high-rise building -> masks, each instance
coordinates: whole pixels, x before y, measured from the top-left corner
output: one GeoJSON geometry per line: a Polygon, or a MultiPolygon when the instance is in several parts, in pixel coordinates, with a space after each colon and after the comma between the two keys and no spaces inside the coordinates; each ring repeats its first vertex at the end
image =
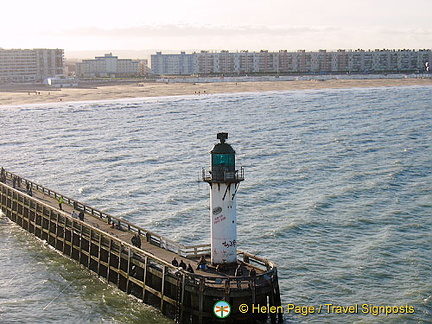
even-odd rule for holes
{"type": "Polygon", "coordinates": [[[182,52],[179,54],[162,54],[162,52],[156,52],[156,54],[151,56],[151,68],[153,73],[157,74],[180,75],[191,75],[197,73],[197,67],[196,56],[182,52]],[[162,71],[167,73],[158,73],[162,71]]]}
{"type": "Polygon", "coordinates": [[[53,77],[64,74],[64,49],[0,49],[0,84],[17,83],[25,83],[42,82],[45,78],[53,77]]]}

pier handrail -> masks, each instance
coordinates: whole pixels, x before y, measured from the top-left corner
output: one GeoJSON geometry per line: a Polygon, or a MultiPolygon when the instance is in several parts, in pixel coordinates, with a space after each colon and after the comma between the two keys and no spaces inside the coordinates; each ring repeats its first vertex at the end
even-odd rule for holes
{"type": "MultiPolygon", "coordinates": [[[[63,197],[65,203],[77,210],[81,209],[82,210],[105,221],[109,224],[113,223],[120,227],[144,237],[147,242],[154,245],[177,254],[180,256],[190,258],[200,257],[202,255],[209,255],[211,251],[210,244],[204,244],[187,246],[160,235],[124,220],[89,206],[72,198],[59,194],[59,193],[25,178],[19,176],[11,172],[5,170],[6,175],[10,177],[17,177],[26,184],[30,184],[31,188],[56,199],[61,196],[63,197]]],[[[238,250],[237,255],[243,257],[243,262],[250,264],[252,262],[263,267],[268,271],[269,271],[277,266],[268,260],[244,251],[238,250]]],[[[99,232],[106,233],[96,228],[95,229],[99,232]]],[[[68,217],[67,213],[63,213],[68,217]]]]}
{"type": "MultiPolygon", "coordinates": [[[[65,208],[58,206],[55,198],[60,194],[25,179],[28,185],[27,191],[15,174],[7,173],[12,179],[6,178],[2,168],[0,180],[0,213],[19,226],[69,258],[77,262],[109,283],[115,284],[120,290],[132,295],[149,304],[159,307],[163,314],[175,319],[179,324],[194,318],[201,323],[213,321],[213,313],[210,307],[216,300],[225,299],[236,304],[249,300],[267,303],[271,306],[281,306],[277,268],[269,261],[244,251],[239,251],[236,263],[242,265],[244,276],[233,273],[234,264],[222,269],[210,263],[208,268],[190,272],[182,268],[171,264],[171,260],[177,255],[164,249],[184,247],[194,253],[207,250],[209,245],[186,246],[175,244],[161,236],[152,237],[150,231],[139,233],[149,235],[149,241],[156,241],[163,247],[152,247],[145,243],[143,249],[130,242],[132,232],[124,230],[112,230],[106,222],[86,214],[86,220],[79,219],[68,205],[72,205],[105,219],[123,225],[129,223],[115,217],[108,219],[110,215],[103,213],[94,213],[96,210],[67,197],[62,199],[65,208]],[[255,267],[252,263],[267,267],[263,270],[255,267]],[[243,261],[239,260],[242,255],[243,261]]],[[[242,314],[232,314],[233,318],[248,319],[242,314]]],[[[129,231],[141,230],[130,223],[129,231]]],[[[189,266],[197,259],[189,259],[189,266]]]]}
{"type": "Polygon", "coordinates": [[[186,277],[192,282],[198,286],[200,281],[204,281],[204,285],[210,287],[225,287],[228,285],[232,288],[238,288],[248,286],[253,283],[257,286],[262,286],[266,285],[269,281],[273,280],[277,273],[277,268],[274,268],[266,272],[258,275],[254,277],[247,276],[241,277],[234,277],[230,276],[222,277],[208,276],[204,276],[200,274],[196,274],[186,273],[186,277]]]}
{"type": "MultiPolygon", "coordinates": [[[[126,246],[138,254],[142,254],[174,270],[178,269],[171,264],[165,261],[150,253],[136,247],[131,244],[116,237],[107,232],[104,231],[90,224],[85,222],[78,219],[74,219],[72,216],[65,212],[60,210],[57,210],[62,216],[70,220],[74,228],[75,224],[79,224],[84,225],[91,229],[94,232],[107,237],[116,242],[121,246],[126,246]]],[[[22,195],[27,195],[24,193],[15,189],[6,184],[0,183],[0,187],[6,187],[22,195]]],[[[43,201],[37,200],[38,204],[47,208],[52,209],[53,207],[43,201]]],[[[34,197],[28,196],[28,198],[32,198],[34,197]]]]}
{"type": "MultiPolygon", "coordinates": [[[[105,237],[117,243],[120,248],[126,247],[132,251],[138,256],[147,258],[155,262],[155,266],[165,267],[174,276],[183,273],[186,279],[191,283],[197,285],[203,282],[204,286],[215,288],[234,288],[248,287],[252,284],[256,286],[264,285],[273,279],[277,274],[277,268],[275,264],[263,258],[258,257],[245,251],[238,251],[238,255],[242,255],[245,263],[252,261],[266,267],[266,271],[253,277],[248,276],[242,277],[234,277],[230,276],[222,277],[207,276],[200,274],[194,274],[180,268],[174,266],[170,263],[142,249],[140,249],[127,242],[86,222],[74,218],[66,212],[57,209],[57,212],[70,221],[74,229],[81,230],[76,225],[85,226],[95,233],[105,237]]],[[[6,189],[13,190],[23,197],[27,196],[30,200],[34,198],[6,184],[0,182],[0,187],[2,191],[6,189]]],[[[39,206],[43,206],[49,209],[55,208],[40,200],[35,200],[39,206]]],[[[208,246],[203,243],[202,247],[208,246]]]]}
{"type": "Polygon", "coordinates": [[[190,246],[186,246],[163,236],[119,218],[87,205],[74,199],[59,193],[25,178],[19,176],[11,172],[5,170],[6,175],[10,177],[17,177],[31,186],[32,190],[36,190],[50,197],[57,199],[62,196],[65,204],[72,206],[75,210],[82,210],[105,221],[109,224],[113,223],[119,227],[124,228],[131,232],[145,236],[148,242],[165,249],[178,254],[184,257],[189,256],[197,257],[210,253],[210,248],[205,245],[190,246]]]}

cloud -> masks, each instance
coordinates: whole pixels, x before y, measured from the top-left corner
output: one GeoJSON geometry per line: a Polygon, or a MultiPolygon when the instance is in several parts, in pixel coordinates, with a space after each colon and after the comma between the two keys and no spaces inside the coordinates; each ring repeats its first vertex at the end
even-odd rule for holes
{"type": "Polygon", "coordinates": [[[423,28],[414,28],[406,29],[394,28],[390,28],[386,27],[388,28],[382,28],[378,29],[378,33],[380,33],[386,35],[399,36],[397,35],[404,36],[425,36],[430,37],[432,34],[432,30],[430,30],[423,28]]]}
{"type": "Polygon", "coordinates": [[[171,38],[184,37],[213,37],[218,36],[229,37],[266,35],[273,36],[299,35],[314,34],[336,30],[336,28],[327,26],[317,26],[313,27],[307,26],[262,26],[242,25],[238,26],[216,25],[204,25],[172,24],[164,25],[144,25],[120,28],[107,29],[96,27],[91,27],[68,30],[53,32],[53,34],[71,37],[104,37],[109,38],[122,37],[134,38],[157,37],[167,37],[171,38]]]}
{"type": "Polygon", "coordinates": [[[144,24],[126,27],[104,28],[99,26],[50,31],[42,36],[53,39],[56,47],[78,50],[89,49],[141,49],[145,48],[181,50],[190,49],[234,50],[245,49],[253,51],[263,49],[274,50],[285,49],[294,51],[299,49],[312,50],[325,49],[329,50],[362,48],[366,49],[385,48],[429,48],[432,41],[432,32],[426,28],[392,28],[388,26],[369,26],[365,28],[324,26],[256,25],[241,24],[237,25],[222,25],[177,23],[179,24],[144,24]]]}

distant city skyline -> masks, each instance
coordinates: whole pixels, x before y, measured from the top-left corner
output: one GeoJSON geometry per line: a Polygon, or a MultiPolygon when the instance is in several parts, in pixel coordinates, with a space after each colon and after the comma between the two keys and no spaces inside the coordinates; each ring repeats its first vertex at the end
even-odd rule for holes
{"type": "Polygon", "coordinates": [[[217,2],[205,0],[161,1],[140,1],[126,0],[114,4],[104,1],[88,1],[78,0],[61,6],[55,0],[46,0],[41,3],[25,0],[6,4],[7,11],[0,21],[1,31],[0,48],[63,48],[67,58],[69,52],[87,51],[146,50],[178,51],[201,50],[244,50],[257,51],[264,49],[271,51],[304,49],[310,51],[321,49],[331,50],[344,49],[415,49],[432,48],[432,0],[413,0],[409,2],[397,0],[367,0],[349,3],[341,0],[318,1],[270,0],[266,1],[250,0],[221,0],[217,2]]]}

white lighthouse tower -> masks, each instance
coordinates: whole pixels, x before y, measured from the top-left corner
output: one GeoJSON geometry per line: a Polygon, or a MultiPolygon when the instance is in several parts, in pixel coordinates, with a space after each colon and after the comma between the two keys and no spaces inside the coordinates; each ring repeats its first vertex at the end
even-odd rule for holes
{"type": "Polygon", "coordinates": [[[220,143],[215,144],[211,152],[211,169],[207,172],[203,172],[203,180],[210,184],[210,209],[211,231],[211,263],[214,265],[229,265],[237,262],[237,251],[236,247],[237,241],[236,222],[236,194],[240,182],[244,180],[243,168],[236,170],[235,165],[235,152],[231,146],[225,142],[228,137],[228,133],[218,133],[217,137],[220,141],[220,143]]]}

